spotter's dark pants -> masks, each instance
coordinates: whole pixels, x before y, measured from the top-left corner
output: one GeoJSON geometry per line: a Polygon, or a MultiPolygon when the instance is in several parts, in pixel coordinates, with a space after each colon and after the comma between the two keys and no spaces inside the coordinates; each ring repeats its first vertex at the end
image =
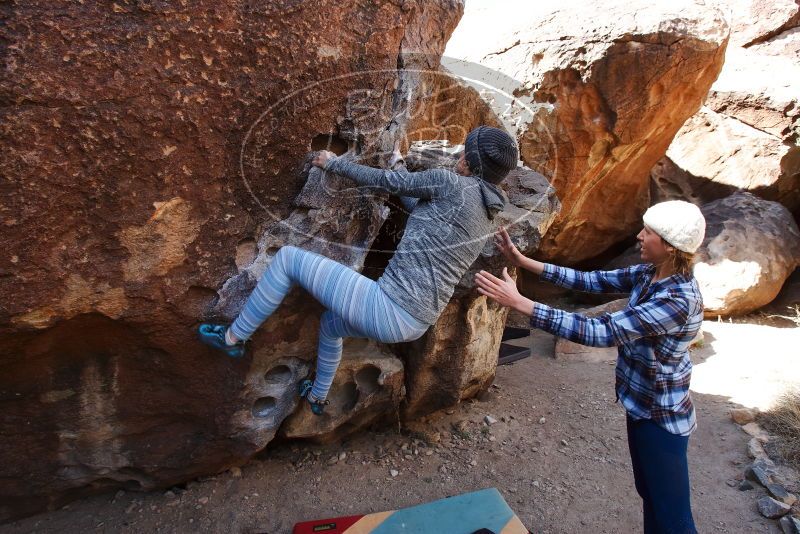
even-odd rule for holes
{"type": "Polygon", "coordinates": [[[636,488],[643,501],[644,534],[696,534],[690,503],[690,489],[687,458],[688,436],[681,436],[670,433],[652,421],[645,419],[635,421],[628,416],[627,421],[627,432],[636,488]]]}

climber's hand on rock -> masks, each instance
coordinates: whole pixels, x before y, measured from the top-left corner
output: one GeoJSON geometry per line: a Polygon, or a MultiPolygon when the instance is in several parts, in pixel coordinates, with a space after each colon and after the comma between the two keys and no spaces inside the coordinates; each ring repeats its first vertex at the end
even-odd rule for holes
{"type": "Polygon", "coordinates": [[[393,155],[397,155],[398,157],[402,157],[402,155],[400,149],[401,144],[400,140],[395,140],[393,147],[393,155]]]}
{"type": "Polygon", "coordinates": [[[507,272],[507,268],[503,268],[502,275],[502,279],[494,276],[490,273],[483,270],[476,274],[475,280],[479,293],[486,296],[504,306],[510,307],[528,315],[532,313],[533,306],[533,302],[520,294],[514,281],[507,272]]]}
{"type": "Polygon", "coordinates": [[[400,142],[398,139],[394,144],[393,152],[391,156],[388,161],[388,168],[394,170],[398,165],[404,164],[404,160],[400,150],[400,142]]]}
{"type": "Polygon", "coordinates": [[[312,164],[316,166],[324,169],[328,161],[336,157],[336,156],[332,151],[323,150],[319,151],[312,161],[312,164]]]}
{"type": "Polygon", "coordinates": [[[513,243],[508,233],[504,227],[500,226],[496,232],[494,238],[495,246],[499,249],[506,259],[510,262],[512,266],[518,267],[522,264],[523,255],[513,243]]]}

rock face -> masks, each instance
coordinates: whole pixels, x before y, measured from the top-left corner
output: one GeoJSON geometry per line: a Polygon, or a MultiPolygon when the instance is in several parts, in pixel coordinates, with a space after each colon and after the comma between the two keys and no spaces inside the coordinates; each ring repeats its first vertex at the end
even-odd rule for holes
{"type": "Polygon", "coordinates": [[[653,170],[651,178],[653,202],[677,198],[703,203],[722,198],[736,191],[749,191],[763,198],[780,202],[797,215],[800,204],[800,108],[798,101],[797,81],[800,77],[800,64],[796,61],[800,47],[800,6],[793,1],[764,2],[759,0],[732,3],[731,45],[727,49],[725,63],[719,77],[713,85],[701,110],[683,125],[670,146],[665,156],[653,170]]]}
{"type": "MultiPolygon", "coordinates": [[[[298,383],[314,366],[316,343],[312,332],[316,332],[321,307],[305,292],[296,289],[286,302],[251,339],[252,360],[243,380],[252,386],[242,391],[242,403],[253,408],[237,413],[237,434],[248,436],[251,442],[265,444],[272,440],[280,428],[284,436],[312,438],[320,442],[330,441],[386,413],[395,413],[402,395],[403,365],[374,344],[351,342],[343,353],[343,363],[332,388],[330,408],[322,418],[312,415],[306,404],[290,421],[285,420],[296,411],[298,403],[298,383]],[[309,329],[294,343],[282,343],[287,323],[284,319],[287,309],[291,315],[307,314],[309,329]],[[360,377],[355,383],[352,376],[360,377]],[[373,377],[372,370],[379,373],[373,377]]],[[[244,305],[247,298],[280,248],[289,245],[322,254],[356,270],[361,270],[370,246],[377,236],[389,213],[384,196],[367,194],[348,179],[307,166],[302,173],[308,179],[292,204],[296,207],[287,218],[267,225],[257,245],[255,257],[240,253],[241,272],[225,282],[208,317],[226,323],[232,322],[244,305]]]]}
{"type": "Polygon", "coordinates": [[[524,164],[550,178],[564,207],[540,248],[538,256],[560,263],[572,263],[595,256],[635,231],[648,204],[649,173],[654,164],[661,158],[681,125],[697,111],[722,66],[728,31],[723,13],[713,6],[685,1],[675,3],[625,2],[617,1],[563,6],[522,1],[493,6],[468,7],[463,20],[448,45],[446,67],[496,89],[493,103],[505,125],[516,130],[524,164]],[[487,30],[502,19],[495,34],[487,30]]]}
{"type": "Polygon", "coordinates": [[[446,67],[441,66],[439,71],[427,71],[421,74],[420,82],[424,88],[426,97],[412,113],[406,131],[406,136],[409,142],[429,140],[446,140],[455,145],[464,142],[468,132],[480,125],[502,127],[500,118],[489,101],[490,92],[474,88],[459,76],[448,71],[446,67]]]}
{"type": "Polygon", "coordinates": [[[487,389],[495,378],[499,349],[508,309],[502,308],[482,296],[466,295],[452,300],[445,308],[438,320],[421,339],[402,345],[401,351],[407,367],[407,395],[402,407],[402,418],[413,419],[441,408],[450,407],[487,389]]]}
{"type": "Polygon", "coordinates": [[[294,412],[281,427],[281,435],[288,438],[304,438],[320,443],[333,441],[384,417],[388,414],[398,417],[400,404],[405,394],[403,363],[389,351],[372,341],[363,339],[348,339],[345,344],[342,361],[338,370],[328,399],[330,403],[322,416],[313,415],[306,402],[301,410],[294,412]]]}
{"type": "Polygon", "coordinates": [[[707,223],[706,237],[698,253],[694,272],[700,285],[707,317],[745,314],[767,304],[775,298],[787,278],[800,263],[800,232],[788,210],[778,203],[763,200],[748,193],[737,193],[724,199],[708,203],[701,208],[707,223]]]}
{"type": "Polygon", "coordinates": [[[790,40],[800,25],[800,8],[795,0],[739,0],[726,3],[731,9],[731,44],[739,47],[750,48],[757,48],[783,41],[790,40]]]}
{"type": "Polygon", "coordinates": [[[386,214],[380,197],[363,201],[357,216],[344,217],[311,193],[297,197],[306,180],[304,158],[310,149],[349,150],[372,163],[402,132],[423,93],[418,71],[437,69],[444,44],[464,9],[460,1],[342,3],[281,1],[248,5],[224,1],[183,6],[153,2],[75,3],[59,6],[37,1],[5,7],[3,28],[4,74],[0,82],[3,190],[0,271],[0,510],[0,520],[59,504],[82,493],[117,486],[143,490],[171,484],[240,463],[265,446],[276,430],[276,411],[291,411],[294,401],[291,383],[304,374],[315,352],[319,306],[299,291],[292,294],[253,342],[253,354],[240,361],[225,360],[200,345],[193,330],[201,319],[229,315],[274,250],[294,238],[359,267],[386,214]]]}
{"type": "MultiPolygon", "coordinates": [[[[478,294],[474,289],[474,274],[483,269],[498,275],[505,263],[489,238],[482,253],[457,286],[453,298],[437,321],[419,340],[402,345],[401,352],[406,363],[407,394],[402,413],[404,418],[411,419],[437,409],[453,405],[486,389],[494,379],[500,343],[508,311],[478,294]]],[[[516,245],[526,254],[534,253],[561,207],[554,190],[544,176],[525,167],[517,167],[502,183],[510,201],[505,210],[497,215],[501,224],[505,225],[516,245]]],[[[407,161],[410,169],[451,168],[459,158],[464,147],[450,147],[447,143],[433,144],[418,143],[412,146],[407,161]]]]}

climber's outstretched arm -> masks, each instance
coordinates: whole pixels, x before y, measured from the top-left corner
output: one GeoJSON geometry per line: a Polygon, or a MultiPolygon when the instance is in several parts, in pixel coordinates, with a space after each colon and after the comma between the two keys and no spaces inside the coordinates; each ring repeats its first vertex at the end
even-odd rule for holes
{"type": "Polygon", "coordinates": [[[326,170],[353,179],[358,185],[375,187],[401,197],[411,197],[423,199],[431,199],[449,195],[456,185],[457,175],[442,169],[431,169],[419,172],[408,172],[404,165],[394,170],[377,169],[347,161],[327,151],[322,151],[313,159],[313,164],[326,170]]]}

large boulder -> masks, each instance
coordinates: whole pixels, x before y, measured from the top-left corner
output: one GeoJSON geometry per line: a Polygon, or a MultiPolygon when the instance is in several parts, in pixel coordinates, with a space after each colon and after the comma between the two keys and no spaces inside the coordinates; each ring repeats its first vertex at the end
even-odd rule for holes
{"type": "Polygon", "coordinates": [[[749,191],[763,198],[780,202],[796,214],[800,208],[800,105],[797,87],[800,71],[796,56],[800,50],[800,6],[793,1],[777,1],[747,0],[731,6],[733,16],[731,40],[720,76],[712,86],[703,108],[683,125],[667,151],[666,156],[653,168],[652,179],[653,202],[677,198],[703,203],[726,197],[735,191],[749,191]]]}
{"type": "Polygon", "coordinates": [[[765,44],[778,42],[782,39],[788,38],[791,33],[800,26],[800,5],[794,0],[729,0],[719,4],[730,8],[731,45],[746,48],[754,48],[765,44]]]}
{"type": "Polygon", "coordinates": [[[491,101],[507,128],[516,132],[524,164],[550,178],[564,207],[540,247],[538,256],[561,263],[572,263],[594,257],[633,232],[641,223],[640,217],[648,205],[649,171],[664,153],[681,125],[698,110],[722,66],[728,33],[725,15],[713,5],[685,0],[667,3],[615,1],[556,4],[523,1],[469,6],[442,59],[452,72],[474,80],[476,87],[495,88],[491,101]]]}
{"type": "Polygon", "coordinates": [[[445,308],[436,323],[420,339],[403,345],[401,353],[406,363],[407,392],[402,408],[402,417],[407,420],[415,419],[436,410],[453,406],[488,389],[495,377],[500,345],[508,311],[485,297],[475,294],[469,294],[452,300],[445,308]]]}
{"type": "Polygon", "coordinates": [[[294,291],[253,343],[253,352],[241,361],[228,361],[199,344],[193,329],[209,314],[229,316],[274,250],[305,232],[308,244],[358,268],[386,213],[381,198],[366,199],[355,214],[311,206],[320,195],[305,195],[293,203],[309,177],[303,171],[307,151],[320,148],[357,153],[371,163],[399,137],[424,92],[418,72],[438,68],[444,45],[464,9],[457,0],[351,3],[279,1],[247,4],[225,1],[181,4],[155,2],[75,3],[24,2],[3,8],[3,75],[0,81],[3,191],[0,276],[0,520],[58,504],[79,494],[119,486],[138,490],[166,486],[241,463],[268,444],[278,425],[277,406],[285,413],[296,403],[291,385],[306,372],[315,351],[319,306],[301,291],[294,291]]]}
{"type": "Polygon", "coordinates": [[[800,109],[798,102],[797,81],[800,77],[800,67],[795,58],[758,55],[749,50],[730,49],[721,75],[712,88],[705,106],[682,126],[663,158],[651,172],[653,203],[678,198],[704,203],[725,197],[736,191],[749,191],[765,199],[777,201],[795,211],[800,207],[800,109]]]}
{"type": "MultiPolygon", "coordinates": [[[[707,225],[705,238],[695,257],[694,275],[698,279],[703,297],[706,317],[728,316],[745,314],[772,302],[789,276],[800,262],[800,236],[797,226],[788,210],[777,202],[763,200],[750,193],[740,192],[701,206],[707,225]]],[[[638,245],[629,248],[606,265],[604,269],[619,269],[642,262],[638,245]]]]}
{"type": "Polygon", "coordinates": [[[800,232],[789,211],[779,203],[763,200],[749,193],[740,192],[723,199],[708,203],[701,208],[707,223],[706,237],[698,253],[694,273],[699,282],[707,317],[725,316],[746,314],[771,302],[779,292],[784,282],[800,263],[800,232]]]}

